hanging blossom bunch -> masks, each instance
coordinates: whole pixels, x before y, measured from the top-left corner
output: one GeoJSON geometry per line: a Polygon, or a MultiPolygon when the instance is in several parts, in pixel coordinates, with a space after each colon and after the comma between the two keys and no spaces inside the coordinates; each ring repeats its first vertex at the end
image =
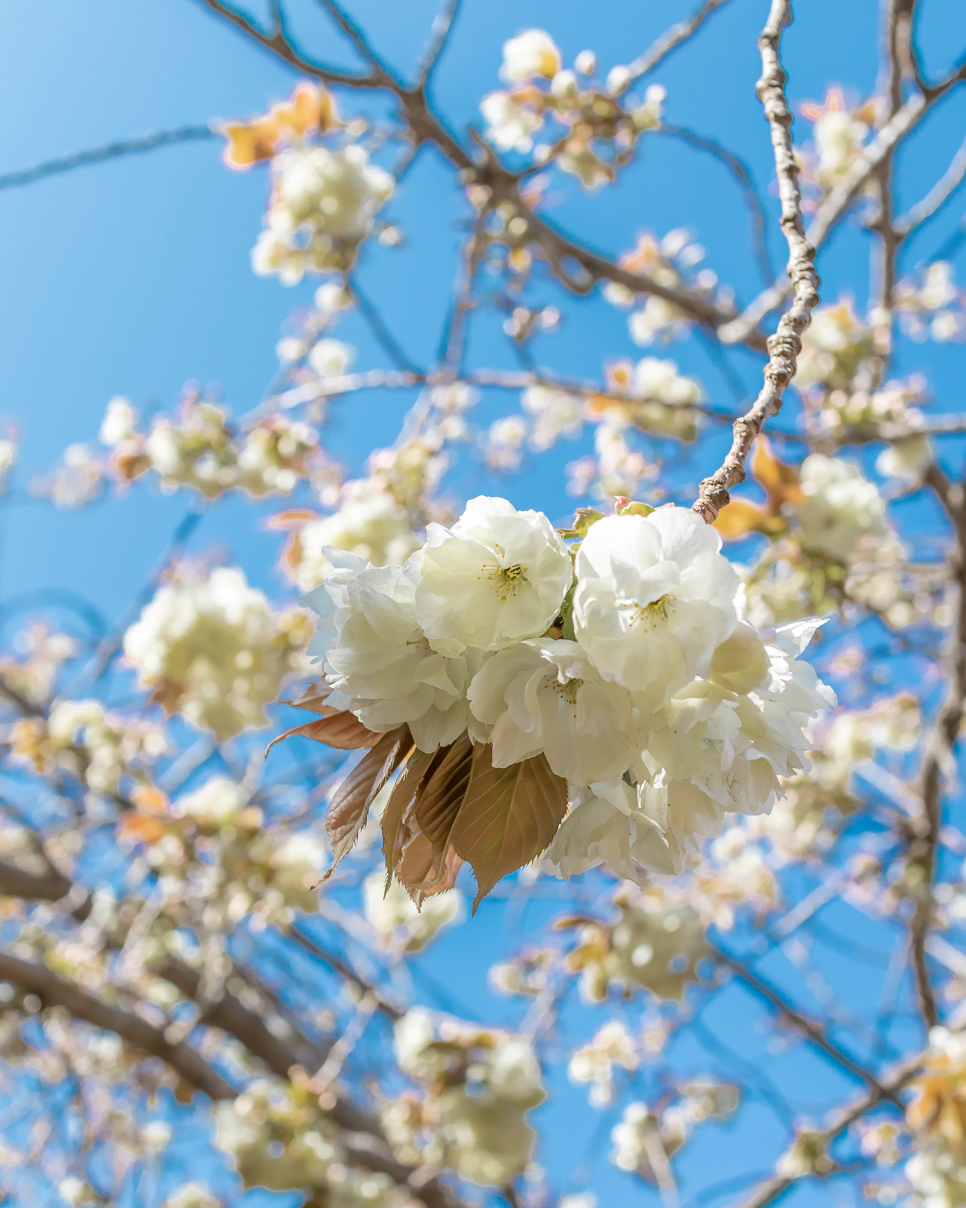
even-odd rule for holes
{"type": "Polygon", "coordinates": [[[307,612],[296,608],[275,615],[263,593],[249,587],[241,570],[233,568],[215,568],[207,578],[196,581],[184,580],[163,585],[124,636],[124,655],[137,672],[141,686],[152,690],[152,700],[163,705],[167,713],[178,712],[195,726],[213,731],[221,742],[248,727],[268,724],[264,705],[274,700],[284,679],[300,670],[310,624],[307,612]]]}
{"type": "Polygon", "coordinates": [[[759,633],[741,614],[740,578],[720,551],[720,536],[691,511],[626,503],[614,516],[583,510],[576,528],[558,533],[542,513],[517,510],[503,499],[477,497],[452,527],[429,524],[425,545],[402,566],[375,567],[333,548],[325,551],[334,569],[305,601],[322,619],[309,653],[322,659],[323,679],[299,704],[320,716],[293,731],[343,749],[368,750],[331,800],[326,822],[336,866],[358,838],[374,796],[396,775],[382,823],[387,868],[418,898],[451,886],[464,860],[476,873],[479,902],[497,881],[549,849],[550,866],[563,878],[602,863],[633,879],[641,868],[677,873],[700,836],[717,834],[726,812],[759,813],[770,809],[782,777],[806,766],[804,723],[835,700],[800,656],[820,622],[806,621],[759,633]]]}
{"type": "Polygon", "coordinates": [[[592,81],[597,59],[587,51],[578,56],[574,69],[563,69],[561,54],[549,34],[539,29],[530,29],[504,43],[501,74],[511,85],[510,90],[490,92],[479,105],[487,126],[487,136],[497,148],[527,153],[533,150],[538,163],[554,159],[562,170],[577,176],[589,190],[615,179],[616,169],[629,161],[640,133],[660,127],[665,88],[656,84],[648,86],[643,100],[623,96],[633,80],[631,70],[620,65],[612,69],[603,85],[592,81]],[[534,146],[534,137],[549,119],[561,128],[552,136],[555,141],[534,146]]]}
{"type": "Polygon", "coordinates": [[[231,167],[242,170],[264,160],[271,160],[272,185],[265,227],[252,252],[252,268],[261,275],[277,275],[284,284],[296,284],[306,273],[348,269],[352,265],[359,247],[372,228],[375,215],[393,193],[394,180],[386,171],[370,163],[366,149],[356,141],[334,148],[313,140],[343,129],[350,137],[363,132],[367,124],[353,121],[343,128],[332,96],[322,85],[300,84],[289,101],[273,107],[268,114],[247,123],[225,123],[221,129],[228,140],[224,161],[231,167]]]}

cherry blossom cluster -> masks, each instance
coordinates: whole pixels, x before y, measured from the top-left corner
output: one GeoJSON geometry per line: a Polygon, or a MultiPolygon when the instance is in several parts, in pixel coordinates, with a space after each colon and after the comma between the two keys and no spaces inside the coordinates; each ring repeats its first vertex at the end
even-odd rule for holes
{"type": "Polygon", "coordinates": [[[282,681],[302,668],[302,653],[309,633],[309,615],[298,608],[275,614],[263,593],[249,587],[241,570],[217,567],[204,579],[164,584],[123,637],[126,661],[138,672],[139,681],[168,712],[178,711],[193,725],[212,731],[222,741],[246,728],[268,724],[264,706],[275,699],[282,681]]]}
{"type": "MultiPolygon", "coordinates": [[[[401,566],[376,567],[333,547],[324,551],[333,568],[321,586],[304,598],[322,620],[309,652],[323,660],[323,702],[305,705],[328,716],[300,730],[322,741],[337,732],[336,717],[351,717],[365,728],[361,737],[335,745],[372,746],[374,758],[394,734],[405,747],[385,765],[390,776],[403,761],[429,757],[413,809],[437,770],[469,761],[458,813],[443,838],[428,836],[440,860],[469,860],[484,891],[469,815],[487,807],[492,777],[540,778],[554,821],[538,825],[522,865],[548,846],[551,867],[563,878],[602,863],[633,879],[639,867],[676,872],[699,836],[717,834],[725,814],[768,811],[784,777],[807,765],[804,723],[835,700],[800,656],[820,622],[807,620],[760,633],[741,614],[740,578],[720,551],[720,536],[688,510],[632,504],[612,516],[583,512],[577,529],[558,532],[541,512],[519,511],[503,499],[477,497],[452,527],[429,524],[425,545],[401,566]]],[[[524,790],[511,796],[509,810],[529,810],[524,790]]]]}
{"type": "Polygon", "coordinates": [[[643,100],[624,96],[634,76],[626,66],[614,66],[603,85],[594,83],[591,78],[596,70],[596,57],[586,50],[578,56],[573,69],[563,69],[561,54],[549,34],[539,29],[530,29],[504,43],[501,75],[512,85],[509,91],[498,90],[484,97],[479,107],[487,123],[487,136],[497,148],[525,153],[533,151],[537,162],[555,161],[563,171],[576,175],[588,190],[614,180],[616,167],[628,162],[640,133],[660,127],[665,89],[659,84],[648,85],[643,100]],[[534,149],[534,136],[540,132],[549,118],[560,126],[551,143],[540,143],[534,149]]]}
{"type": "Polygon", "coordinates": [[[395,1047],[399,1068],[424,1088],[422,1097],[407,1093],[383,1107],[383,1124],[395,1151],[408,1162],[450,1167],[466,1178],[483,1185],[504,1185],[525,1169],[531,1159],[537,1135],[525,1116],[545,1099],[540,1066],[530,1045],[521,1037],[444,1018],[438,1019],[419,1007],[404,1015],[395,1026],[395,1047]]]}

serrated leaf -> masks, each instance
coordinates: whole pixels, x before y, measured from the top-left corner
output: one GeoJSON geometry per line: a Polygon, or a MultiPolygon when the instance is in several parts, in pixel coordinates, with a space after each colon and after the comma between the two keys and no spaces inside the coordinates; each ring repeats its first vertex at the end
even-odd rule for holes
{"type": "Polygon", "coordinates": [[[352,714],[343,710],[290,729],[277,736],[268,745],[265,752],[266,758],[273,746],[291,736],[303,736],[335,748],[345,750],[376,746],[385,736],[371,731],[352,714]]]}
{"type": "Polygon", "coordinates": [[[401,857],[405,842],[407,818],[426,780],[426,775],[435,761],[443,758],[438,751],[432,754],[416,750],[412,755],[400,775],[390,795],[382,819],[383,851],[387,872],[385,892],[388,893],[394,869],[401,857]]]}
{"type": "Polygon", "coordinates": [[[370,805],[375,797],[412,749],[413,743],[408,727],[404,726],[383,736],[351,771],[332,799],[326,817],[326,828],[333,854],[333,862],[323,879],[327,879],[354,845],[365,823],[370,805]]]}
{"type": "Polygon", "coordinates": [[[450,845],[440,859],[426,835],[417,831],[406,847],[396,867],[395,875],[419,909],[426,898],[443,892],[454,887],[458,873],[464,862],[450,845]]]}
{"type": "Polygon", "coordinates": [[[445,849],[449,842],[451,830],[470,784],[474,749],[469,737],[465,734],[447,749],[444,756],[429,778],[415,808],[415,818],[420,830],[424,833],[436,849],[445,849]]]}
{"type": "Polygon", "coordinates": [[[473,906],[474,913],[483,898],[499,880],[528,863],[548,847],[567,810],[567,783],[552,772],[543,754],[505,768],[493,768],[491,760],[492,747],[479,743],[475,748],[470,785],[451,833],[451,842],[458,855],[472,866],[477,880],[478,891],[473,906]]]}
{"type": "Polygon", "coordinates": [[[427,774],[415,801],[412,818],[419,832],[430,844],[430,860],[419,876],[402,871],[404,866],[409,869],[413,857],[407,863],[408,847],[396,875],[420,904],[424,896],[436,891],[444,877],[451,851],[450,836],[470,784],[473,760],[473,745],[466,734],[445,750],[443,758],[427,774]]]}

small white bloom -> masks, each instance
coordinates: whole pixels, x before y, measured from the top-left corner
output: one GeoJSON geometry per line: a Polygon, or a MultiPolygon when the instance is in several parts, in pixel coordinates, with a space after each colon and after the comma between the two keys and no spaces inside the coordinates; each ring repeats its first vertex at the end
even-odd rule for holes
{"type": "Polygon", "coordinates": [[[503,43],[503,63],[500,74],[507,80],[524,81],[540,76],[551,80],[561,68],[560,52],[547,32],[541,29],[530,29],[503,43]]]}
{"type": "Polygon", "coordinates": [[[485,96],[480,103],[480,110],[487,123],[486,137],[499,149],[526,152],[532,149],[533,143],[532,136],[543,126],[543,115],[531,101],[518,98],[511,93],[497,91],[485,96]]]}
{"type": "Polygon", "coordinates": [[[571,560],[565,546],[543,513],[517,510],[505,500],[481,496],[469,501],[459,521],[450,530],[435,524],[429,525],[420,581],[416,591],[416,615],[429,640],[447,640],[456,647],[467,646],[498,649],[526,638],[543,635],[554,619],[572,582],[571,560]]]}
{"type": "Polygon", "coordinates": [[[317,375],[322,378],[339,377],[345,374],[355,356],[355,351],[349,346],[337,340],[326,338],[316,342],[308,353],[308,363],[317,375]]]}
{"type": "Polygon", "coordinates": [[[114,397],[108,403],[99,433],[99,438],[103,444],[114,447],[131,436],[138,417],[137,412],[129,400],[123,397],[114,397]]]}

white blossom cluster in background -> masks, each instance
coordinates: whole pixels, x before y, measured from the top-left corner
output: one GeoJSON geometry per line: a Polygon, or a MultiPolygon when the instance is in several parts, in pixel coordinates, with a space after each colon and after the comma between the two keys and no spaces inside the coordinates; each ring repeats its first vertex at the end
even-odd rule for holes
{"type": "Polygon", "coordinates": [[[318,1093],[313,1097],[306,1079],[304,1085],[262,1079],[252,1082],[241,1097],[215,1107],[215,1145],[230,1156],[246,1187],[261,1187],[276,1191],[311,1191],[326,1203],[338,1204],[340,1208],[387,1208],[396,1202],[395,1185],[388,1175],[360,1170],[347,1165],[345,1152],[333,1135],[333,1129],[318,1105],[318,1093]]]}
{"type": "Polygon", "coordinates": [[[597,59],[589,52],[580,52],[572,69],[563,69],[561,54],[549,34],[539,29],[529,29],[504,43],[501,75],[511,86],[509,90],[498,90],[484,97],[479,107],[487,125],[487,137],[499,150],[531,153],[537,163],[553,160],[565,172],[577,176],[586,189],[594,189],[615,179],[616,168],[628,162],[640,134],[659,127],[666,90],[659,84],[649,84],[642,99],[626,93],[632,82],[632,72],[623,65],[614,66],[603,85],[593,82],[597,59]],[[533,143],[548,121],[557,123],[557,129],[546,130],[553,142],[533,143]]]}
{"type": "MultiPolygon", "coordinates": [[[[629,272],[645,275],[662,287],[670,290],[686,288],[690,292],[725,304],[729,299],[727,292],[719,289],[717,275],[709,268],[698,268],[705,255],[704,248],[692,241],[691,233],[686,228],[674,228],[659,240],[649,232],[641,233],[633,250],[621,256],[619,265],[629,272]]],[[[613,305],[630,311],[628,318],[629,333],[636,344],[646,346],[656,343],[666,343],[686,337],[692,329],[692,320],[673,302],[653,294],[641,295],[618,283],[610,282],[603,289],[604,297],[613,305]]]]}
{"type": "Polygon", "coordinates": [[[579,544],[569,549],[542,513],[519,512],[503,499],[471,499],[455,526],[429,525],[426,544],[402,566],[375,567],[331,548],[324,551],[335,569],[305,600],[323,619],[309,652],[322,658],[330,708],[349,710],[370,730],[384,734],[406,724],[419,751],[431,752],[468,734],[475,744],[490,744],[493,767],[504,768],[542,756],[553,775],[566,783],[572,811],[552,841],[548,861],[564,878],[601,863],[632,879],[640,867],[677,872],[697,837],[716,834],[726,812],[759,813],[770,809],[782,778],[805,766],[805,721],[835,700],[800,656],[819,623],[811,620],[760,633],[741,616],[740,578],[720,552],[720,537],[690,510],[634,505],[622,514],[593,518],[579,544]]]}
{"type": "Polygon", "coordinates": [[[423,1087],[423,1096],[405,1094],[383,1108],[383,1122],[388,1137],[402,1160],[448,1166],[475,1183],[504,1186],[529,1165],[537,1136],[526,1115],[545,1099],[540,1066],[530,1045],[521,1037],[493,1030],[479,1029],[452,1019],[435,1020],[427,1011],[416,1007],[399,1020],[395,1028],[395,1050],[400,1069],[423,1087]]]}
{"type": "Polygon", "coordinates": [[[273,185],[265,225],[252,252],[252,268],[261,275],[277,274],[285,285],[298,284],[306,272],[318,272],[349,267],[358,247],[372,229],[374,215],[392,195],[395,182],[386,171],[370,163],[363,147],[352,144],[339,151],[320,146],[296,148],[281,153],[272,160],[273,185]]]}
{"type": "Polygon", "coordinates": [[[308,614],[298,608],[275,614],[263,593],[249,587],[241,570],[217,567],[204,579],[164,584],[124,636],[124,655],[137,672],[140,685],[152,691],[152,698],[170,712],[178,711],[195,726],[212,731],[221,741],[248,727],[268,724],[264,706],[275,699],[284,678],[303,669],[303,651],[311,628],[308,614]]]}
{"type": "Polygon", "coordinates": [[[805,102],[799,106],[800,114],[812,123],[813,145],[806,148],[802,156],[808,179],[822,191],[830,190],[846,177],[863,152],[877,115],[875,101],[868,101],[858,107],[848,108],[841,88],[833,86],[828,89],[823,103],[805,102]]]}

